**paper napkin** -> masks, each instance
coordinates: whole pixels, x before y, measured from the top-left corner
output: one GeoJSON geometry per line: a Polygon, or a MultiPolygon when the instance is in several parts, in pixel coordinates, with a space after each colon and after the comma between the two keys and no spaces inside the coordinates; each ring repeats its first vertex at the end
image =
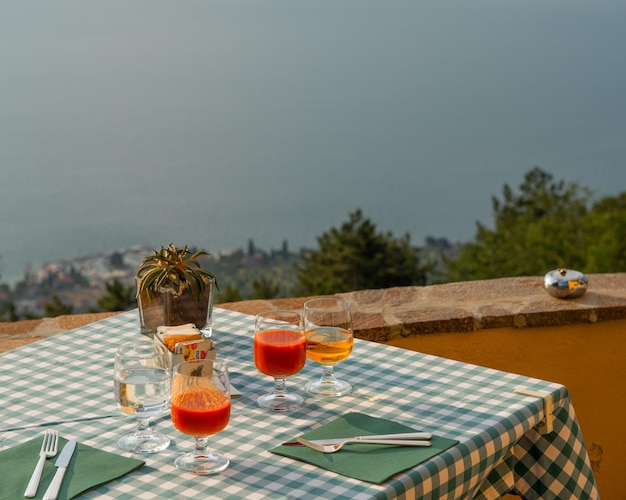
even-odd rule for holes
{"type": "MultiPolygon", "coordinates": [[[[413,467],[457,444],[459,441],[433,435],[431,447],[404,447],[363,444],[349,444],[337,453],[325,454],[303,446],[279,446],[268,451],[276,454],[300,460],[343,475],[371,483],[381,483],[398,473],[413,467]]],[[[429,429],[413,429],[393,421],[371,417],[367,415],[353,412],[340,417],[310,432],[303,434],[304,439],[328,439],[352,436],[413,432],[429,432],[429,429]]]]}
{"type": "MultiPolygon", "coordinates": [[[[144,461],[111,453],[88,446],[79,442],[73,456],[69,467],[65,475],[59,494],[59,500],[73,498],[89,490],[118,478],[144,465],[144,461]]],[[[17,499],[22,498],[25,490],[39,457],[43,436],[33,439],[0,452],[0,467],[2,471],[2,478],[0,482],[0,499],[17,499]]],[[[55,457],[47,459],[35,499],[42,498],[56,471],[54,464],[67,440],[60,437],[58,452],[55,457]]]]}

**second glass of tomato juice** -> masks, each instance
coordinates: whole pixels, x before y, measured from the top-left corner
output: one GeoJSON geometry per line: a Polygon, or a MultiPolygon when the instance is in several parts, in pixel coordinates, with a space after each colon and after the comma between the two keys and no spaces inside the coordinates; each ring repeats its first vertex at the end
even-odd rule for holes
{"type": "Polygon", "coordinates": [[[214,474],[227,468],[229,464],[228,458],[208,449],[208,438],[224,429],[229,424],[231,403],[228,373],[225,361],[220,359],[185,362],[175,366],[173,370],[171,414],[173,423],[177,430],[195,438],[195,449],[188,454],[179,456],[175,461],[176,468],[196,474],[214,474]]]}
{"type": "Polygon", "coordinates": [[[276,310],[257,314],[255,322],[254,349],[254,358],[256,367],[261,373],[273,377],[275,381],[274,391],[257,399],[257,404],[260,408],[276,411],[285,411],[298,409],[303,406],[304,400],[300,395],[288,393],[286,389],[286,378],[299,372],[304,366],[306,362],[306,343],[304,332],[302,315],[298,312],[282,310],[276,310]]]}

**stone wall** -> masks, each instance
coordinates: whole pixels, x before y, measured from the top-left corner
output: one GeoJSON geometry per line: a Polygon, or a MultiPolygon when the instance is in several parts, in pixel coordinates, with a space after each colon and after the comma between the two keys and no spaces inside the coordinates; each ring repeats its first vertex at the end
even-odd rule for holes
{"type": "MultiPolygon", "coordinates": [[[[547,294],[543,287],[543,277],[525,277],[463,282],[421,287],[404,287],[336,294],[353,304],[355,334],[360,338],[386,343],[396,337],[451,332],[468,332],[506,327],[523,328],[595,323],[626,318],[626,274],[598,274],[589,276],[589,290],[581,297],[574,299],[557,299],[547,294]]],[[[307,298],[259,300],[218,305],[224,308],[252,314],[265,310],[279,308],[299,310],[307,298]]]]}
{"type": "MultiPolygon", "coordinates": [[[[506,327],[523,328],[595,323],[626,318],[626,274],[598,274],[589,276],[588,292],[580,298],[567,300],[553,298],[543,290],[543,277],[527,277],[463,282],[421,287],[404,287],[336,294],[353,303],[355,333],[360,338],[381,342],[390,342],[396,337],[449,332],[467,332],[506,327]]],[[[99,313],[56,317],[0,324],[0,352],[21,345],[98,320],[114,313],[99,313]]],[[[278,308],[300,310],[307,298],[289,298],[290,299],[255,300],[221,304],[217,307],[253,314],[266,310],[278,308]]]]}

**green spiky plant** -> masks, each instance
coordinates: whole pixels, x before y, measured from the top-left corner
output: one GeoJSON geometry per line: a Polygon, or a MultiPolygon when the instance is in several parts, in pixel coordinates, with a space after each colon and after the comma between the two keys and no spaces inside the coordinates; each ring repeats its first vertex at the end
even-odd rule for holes
{"type": "Polygon", "coordinates": [[[199,301],[210,279],[215,280],[216,287],[220,290],[215,275],[202,267],[197,259],[201,256],[209,256],[207,252],[199,251],[192,254],[187,245],[182,248],[178,248],[171,242],[166,248],[161,247],[160,251],[153,250],[154,254],[144,258],[137,272],[137,296],[145,291],[150,299],[164,288],[171,288],[176,295],[182,295],[188,288],[194,300],[199,301]]]}
{"type": "Polygon", "coordinates": [[[144,258],[136,273],[137,285],[137,299],[139,307],[142,333],[153,335],[158,326],[175,325],[194,323],[200,330],[204,327],[211,309],[213,292],[212,284],[219,290],[214,274],[202,268],[197,258],[209,254],[203,251],[192,253],[187,246],[180,248],[171,243],[166,247],[161,247],[160,251],[153,250],[154,254],[144,258]]]}

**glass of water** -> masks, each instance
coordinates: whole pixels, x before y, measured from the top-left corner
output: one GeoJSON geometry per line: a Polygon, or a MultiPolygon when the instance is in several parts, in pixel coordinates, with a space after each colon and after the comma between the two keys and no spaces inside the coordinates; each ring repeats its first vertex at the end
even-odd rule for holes
{"type": "Polygon", "coordinates": [[[169,409],[170,403],[170,375],[167,363],[167,354],[164,349],[150,341],[138,341],[121,345],[115,352],[114,377],[114,390],[115,400],[119,409],[125,414],[135,415],[137,427],[134,433],[121,437],[116,444],[123,450],[141,454],[155,453],[165,449],[170,445],[170,439],[154,431],[150,426],[150,418],[161,414],[169,409]]]}

